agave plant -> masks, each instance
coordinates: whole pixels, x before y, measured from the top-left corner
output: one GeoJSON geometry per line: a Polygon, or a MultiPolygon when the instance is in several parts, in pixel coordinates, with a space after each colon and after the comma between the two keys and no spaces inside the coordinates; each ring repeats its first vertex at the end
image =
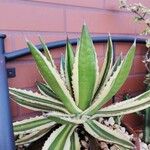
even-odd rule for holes
{"type": "Polygon", "coordinates": [[[121,54],[113,65],[113,47],[111,38],[109,37],[104,61],[99,73],[98,61],[94,46],[86,25],[83,25],[81,36],[78,42],[75,56],[74,57],[73,49],[68,39],[67,42],[65,56],[61,56],[60,67],[60,71],[58,72],[48,48],[41,39],[41,43],[45,52],[44,56],[31,42],[27,42],[27,44],[37,65],[39,71],[45,82],[46,83],[37,83],[37,86],[40,92],[35,92],[14,88],[10,88],[11,98],[20,105],[29,109],[42,112],[42,115],[14,123],[14,133],[17,137],[16,141],[16,145],[18,145],[32,142],[40,138],[52,129],[55,125],[59,124],[59,126],[52,132],[41,150],[76,150],[80,149],[79,135],[76,129],[83,125],[85,131],[95,138],[101,141],[105,141],[117,144],[128,149],[133,149],[135,145],[119,132],[114,131],[97,121],[99,117],[119,116],[138,111],[150,107],[150,90],[134,98],[105,107],[104,106],[117,92],[121,88],[127,77],[131,68],[134,57],[135,49],[135,43],[132,45],[127,54],[123,59],[121,54]]]}

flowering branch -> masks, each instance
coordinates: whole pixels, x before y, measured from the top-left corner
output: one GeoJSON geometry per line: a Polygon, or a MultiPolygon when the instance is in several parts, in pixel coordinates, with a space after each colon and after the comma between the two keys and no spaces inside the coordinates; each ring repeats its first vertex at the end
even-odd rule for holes
{"type": "MultiPolygon", "coordinates": [[[[126,9],[126,10],[135,14],[134,19],[136,22],[141,22],[145,24],[146,26],[145,30],[141,33],[145,35],[150,35],[150,8],[148,8],[144,6],[140,3],[131,4],[127,4],[127,0],[119,0],[120,4],[120,8],[122,9],[126,9]]],[[[150,48],[150,45],[146,45],[149,46],[150,48]]]]}

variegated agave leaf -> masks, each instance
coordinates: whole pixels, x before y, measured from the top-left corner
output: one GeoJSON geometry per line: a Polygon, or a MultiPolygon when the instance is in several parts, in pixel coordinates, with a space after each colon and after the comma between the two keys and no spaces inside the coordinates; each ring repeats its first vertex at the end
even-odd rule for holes
{"type": "Polygon", "coordinates": [[[36,116],[36,117],[28,119],[26,119],[22,121],[18,121],[13,123],[14,130],[14,134],[17,135],[22,134],[26,134],[39,131],[45,129],[45,128],[49,128],[55,125],[56,123],[47,118],[43,116],[36,116]]]}
{"type": "Polygon", "coordinates": [[[45,53],[45,55],[47,59],[56,70],[56,65],[55,67],[54,61],[49,51],[47,46],[44,42],[44,40],[40,37],[39,37],[41,44],[45,53]]]}
{"type": "Polygon", "coordinates": [[[84,26],[82,30],[82,32],[78,48],[75,56],[75,60],[73,68],[73,83],[75,83],[75,85],[73,85],[75,95],[75,99],[78,103],[78,107],[84,110],[88,107],[92,101],[93,96],[97,85],[98,71],[98,66],[97,55],[96,55],[94,46],[91,38],[88,32],[87,32],[88,30],[86,26],[84,26]]]}
{"type": "Polygon", "coordinates": [[[38,89],[42,95],[43,95],[47,96],[51,98],[51,97],[57,99],[55,100],[59,100],[60,101],[56,94],[54,93],[48,85],[43,83],[37,82],[37,85],[38,89]]]}
{"type": "Polygon", "coordinates": [[[18,139],[14,142],[16,142],[16,145],[22,145],[26,144],[31,143],[39,139],[45,135],[45,134],[49,132],[51,128],[49,127],[47,128],[45,128],[38,131],[32,132],[28,134],[22,135],[21,134],[19,138],[16,138],[18,139]]]}
{"type": "Polygon", "coordinates": [[[57,99],[54,98],[49,96],[45,96],[40,94],[36,92],[37,93],[33,93],[32,91],[21,90],[21,89],[10,88],[9,91],[10,89],[10,94],[14,97],[16,98],[14,99],[13,100],[22,106],[32,110],[39,111],[49,112],[49,111],[53,110],[62,112],[69,113],[67,109],[66,110],[62,102],[57,99]]]}
{"type": "Polygon", "coordinates": [[[99,92],[106,83],[111,74],[111,72],[110,74],[113,63],[113,46],[112,41],[110,36],[107,44],[107,50],[106,50],[104,62],[101,69],[99,77],[99,84],[98,89],[96,93],[96,96],[98,92],[99,94],[99,92]]]}
{"type": "Polygon", "coordinates": [[[94,137],[102,141],[110,142],[111,143],[115,143],[119,145],[123,146],[127,148],[132,148],[134,147],[133,143],[126,139],[126,137],[124,135],[112,130],[109,128],[103,125],[95,120],[92,121],[92,120],[88,121],[84,124],[84,126],[85,130],[94,137]]]}
{"type": "Polygon", "coordinates": [[[16,138],[16,145],[21,145],[33,142],[37,140],[43,136],[48,132],[52,129],[51,128],[55,126],[56,124],[56,123],[47,118],[43,116],[36,116],[36,117],[28,119],[26,119],[22,121],[14,122],[13,124],[14,130],[14,134],[16,138]]]}
{"type": "Polygon", "coordinates": [[[138,96],[131,99],[129,99],[126,101],[120,102],[104,108],[100,109],[96,114],[92,116],[92,118],[103,117],[118,116],[132,113],[138,111],[145,109],[148,107],[149,107],[150,103],[149,96],[150,98],[150,91],[148,91],[138,96]]]}
{"type": "Polygon", "coordinates": [[[63,103],[57,99],[55,98],[54,98],[46,93],[46,89],[47,91],[49,90],[51,92],[48,87],[46,87],[47,86],[43,84],[41,84],[37,86],[40,86],[40,90],[44,91],[45,95],[45,96],[36,92],[32,92],[31,90],[26,91],[28,90],[24,90],[13,88],[9,88],[9,90],[10,94],[16,97],[20,97],[32,100],[33,101],[37,101],[45,103],[53,103],[57,105],[58,104],[59,106],[59,104],[63,106],[63,103]],[[45,86],[45,89],[44,88],[45,86]]]}
{"type": "Polygon", "coordinates": [[[67,39],[66,49],[65,60],[65,70],[66,84],[69,90],[71,95],[73,94],[72,87],[72,77],[71,79],[72,75],[72,71],[74,62],[74,57],[73,48],[70,42],[69,43],[69,39],[67,39]]]}
{"type": "Polygon", "coordinates": [[[64,125],[60,127],[54,131],[53,132],[45,143],[42,149],[43,150],[61,150],[59,149],[64,150],[70,150],[71,146],[71,141],[70,137],[71,138],[75,128],[75,126],[71,125],[64,125]]]}
{"type": "Polygon", "coordinates": [[[106,117],[122,115],[138,111],[150,107],[150,90],[138,96],[127,101],[114,104],[104,108],[103,107],[117,92],[126,80],[132,65],[135,51],[135,42],[131,47],[124,59],[123,60],[121,54],[113,66],[113,44],[110,36],[107,44],[107,48],[103,65],[99,72],[98,61],[94,46],[86,25],[84,25],[82,31],[80,39],[78,42],[75,57],[74,56],[72,47],[68,40],[67,40],[65,57],[61,56],[60,69],[60,75],[56,68],[53,59],[47,47],[41,39],[42,46],[45,52],[45,57],[31,42],[27,42],[28,46],[37,65],[39,71],[46,83],[37,83],[37,86],[40,93],[18,89],[10,88],[10,94],[19,105],[33,110],[42,112],[44,115],[14,123],[14,132],[17,137],[16,144],[23,144],[33,142],[44,135],[56,124],[60,125],[50,136],[45,143],[42,149],[45,150],[79,150],[80,148],[78,133],[76,132],[79,124],[83,125],[86,131],[96,139],[109,142],[114,143],[126,149],[133,149],[134,147],[133,143],[127,139],[122,134],[112,130],[97,121],[97,117],[106,117]]]}
{"type": "Polygon", "coordinates": [[[70,150],[80,150],[80,146],[79,137],[77,133],[75,132],[74,131],[70,138],[71,143],[70,150]]]}
{"type": "Polygon", "coordinates": [[[65,58],[63,54],[61,55],[60,66],[60,74],[62,79],[65,83],[66,84],[65,70],[65,58]]]}

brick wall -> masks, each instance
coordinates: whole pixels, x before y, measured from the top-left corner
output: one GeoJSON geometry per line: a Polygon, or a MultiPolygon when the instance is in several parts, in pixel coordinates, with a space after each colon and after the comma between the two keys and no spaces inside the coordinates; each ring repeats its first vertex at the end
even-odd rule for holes
{"type": "MultiPolygon", "coordinates": [[[[82,25],[84,21],[88,24],[89,29],[92,35],[105,34],[109,33],[117,35],[123,34],[126,35],[137,35],[143,28],[143,26],[133,23],[132,18],[130,13],[124,11],[120,11],[118,7],[118,0],[0,0],[0,17],[1,21],[0,26],[0,31],[8,36],[6,37],[5,44],[6,52],[9,52],[26,47],[25,38],[27,38],[32,41],[36,44],[39,44],[38,39],[38,34],[44,37],[46,42],[49,42],[58,40],[65,39],[67,34],[70,38],[78,36],[82,25]]],[[[16,67],[16,77],[9,80],[9,86],[14,87],[31,89],[35,90],[35,80],[42,80],[37,71],[35,64],[30,56],[25,56],[27,57],[17,59],[17,60],[7,63],[8,67],[16,67]]],[[[122,98],[122,94],[130,92],[134,95],[143,91],[145,87],[143,83],[145,72],[144,66],[142,62],[143,56],[146,51],[145,47],[142,45],[138,45],[137,51],[132,70],[128,79],[123,87],[117,95],[122,98]]],[[[12,102],[12,110],[14,119],[18,119],[34,113],[29,110],[23,108],[19,106],[12,102]]],[[[124,55],[131,44],[126,44],[120,43],[115,46],[117,55],[122,51],[124,55]]],[[[105,46],[106,45],[102,44],[97,46],[99,60],[100,66],[104,56],[105,46]]],[[[58,49],[56,50],[52,50],[52,54],[55,59],[55,61],[58,65],[60,55],[63,51],[63,49],[58,49]]],[[[139,0],[144,4],[150,7],[150,2],[143,0],[139,0]]],[[[138,2],[138,0],[130,0],[130,2],[138,2]]]]}

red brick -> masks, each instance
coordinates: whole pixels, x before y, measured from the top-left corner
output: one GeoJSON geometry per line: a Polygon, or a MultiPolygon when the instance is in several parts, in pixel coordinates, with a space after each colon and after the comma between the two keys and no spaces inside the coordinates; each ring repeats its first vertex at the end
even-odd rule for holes
{"type": "MultiPolygon", "coordinates": [[[[137,34],[141,34],[146,28],[147,27],[144,22],[134,22],[134,18],[133,17],[133,21],[135,25],[136,33],[137,34]]],[[[134,14],[134,16],[135,16],[135,15],[134,14]]]]}
{"type": "Polygon", "coordinates": [[[145,88],[145,84],[143,83],[145,76],[145,74],[141,75],[143,74],[139,75],[129,76],[128,78],[122,87],[119,91],[118,94],[131,93],[139,91],[143,91],[145,88]]]}
{"type": "Polygon", "coordinates": [[[144,56],[146,54],[147,50],[146,46],[144,45],[146,44],[137,44],[136,49],[136,54],[139,55],[143,55],[144,56]]]}
{"type": "MultiPolygon", "coordinates": [[[[143,53],[147,52],[143,49],[145,49],[145,46],[142,44],[137,44],[136,53],[134,60],[134,62],[132,66],[131,73],[131,74],[135,74],[144,73],[146,72],[146,70],[143,63],[142,62],[144,56],[143,53]]],[[[122,51],[123,55],[126,55],[131,45],[132,44],[124,43],[117,43],[115,47],[117,57],[122,51]]]]}
{"type": "MultiPolygon", "coordinates": [[[[35,62],[31,61],[13,61],[15,62],[11,62],[7,64],[7,67],[10,68],[15,68],[16,70],[16,77],[12,78],[9,78],[8,81],[10,87],[21,88],[28,88],[35,87],[36,85],[36,81],[43,81],[43,80],[40,74],[37,69],[36,64],[35,66],[35,62]]],[[[59,69],[60,62],[60,58],[56,58],[58,59],[55,59],[55,63],[58,69],[59,69]]]]}
{"type": "MultiPolygon", "coordinates": [[[[16,62],[23,61],[33,61],[33,59],[31,55],[25,55],[27,56],[20,57],[15,59],[16,62]]],[[[10,63],[11,63],[11,62],[10,61],[10,63]]]]}
{"type": "MultiPolygon", "coordinates": [[[[101,70],[104,60],[104,57],[98,57],[99,70],[100,69],[101,70]]],[[[134,74],[134,66],[132,65],[131,69],[129,74],[134,74]]],[[[116,58],[117,60],[117,57],[116,58]]]]}
{"type": "Polygon", "coordinates": [[[67,32],[80,32],[83,22],[86,22],[88,26],[91,33],[120,33],[124,34],[127,33],[131,34],[135,33],[135,29],[134,24],[130,15],[125,15],[118,13],[110,13],[104,12],[104,13],[96,11],[75,10],[68,9],[66,12],[66,26],[67,32]]]}
{"type": "Polygon", "coordinates": [[[36,45],[40,44],[39,37],[39,35],[43,38],[45,42],[45,43],[50,42],[58,41],[60,40],[64,40],[66,36],[61,34],[60,35],[56,34],[48,34],[50,35],[44,34],[40,35],[41,34],[37,35],[39,34],[25,33],[24,34],[20,34],[14,35],[14,49],[11,51],[23,48],[26,48],[27,46],[25,39],[29,39],[27,40],[31,41],[36,45]]]}
{"type": "Polygon", "coordinates": [[[14,118],[18,116],[18,106],[15,102],[11,100],[11,107],[12,117],[14,118]]]}
{"type": "Polygon", "coordinates": [[[25,119],[37,116],[39,116],[41,113],[37,111],[33,111],[22,107],[19,108],[20,114],[16,117],[14,117],[15,122],[16,121],[25,119]]]}
{"type": "Polygon", "coordinates": [[[119,102],[125,100],[124,97],[124,96],[128,95],[130,99],[131,98],[135,97],[141,94],[146,90],[144,89],[139,91],[133,92],[129,92],[125,93],[127,92],[121,93],[119,93],[115,95],[115,102],[119,102]]]}
{"type": "Polygon", "coordinates": [[[53,58],[54,59],[59,59],[63,53],[64,55],[65,53],[65,47],[61,47],[63,48],[59,48],[53,49],[50,51],[53,58]]]}
{"type": "Polygon", "coordinates": [[[105,9],[116,10],[121,10],[119,7],[119,1],[117,0],[118,1],[111,0],[107,1],[109,0],[105,0],[104,7],[105,9]]]}
{"type": "MultiPolygon", "coordinates": [[[[132,43],[116,43],[115,46],[115,51],[116,55],[120,55],[121,52],[123,55],[126,55],[128,51],[132,45],[132,43]]],[[[137,42],[136,49],[136,55],[144,55],[146,53],[147,49],[145,46],[145,44],[138,44],[137,42]]]]}
{"type": "Polygon", "coordinates": [[[11,78],[7,81],[9,81],[9,85],[10,87],[23,88],[30,87],[34,87],[37,80],[40,81],[42,80],[35,66],[35,63],[31,62],[27,62],[27,61],[25,62],[18,63],[16,62],[12,63],[12,62],[7,65],[7,66],[11,67],[15,67],[16,69],[16,76],[15,78],[11,78]]]}
{"type": "Polygon", "coordinates": [[[63,9],[59,8],[55,8],[39,5],[32,5],[29,3],[24,4],[22,3],[1,3],[0,8],[1,12],[6,12],[4,13],[0,13],[1,22],[0,27],[0,29],[15,30],[36,31],[64,31],[64,20],[63,9]]]}
{"type": "Polygon", "coordinates": [[[138,74],[145,73],[146,75],[146,68],[143,62],[142,63],[143,59],[143,56],[141,55],[139,56],[137,56],[135,57],[133,67],[134,65],[134,74],[138,74]]]}
{"type": "Polygon", "coordinates": [[[117,56],[120,55],[121,52],[123,55],[126,55],[132,44],[133,43],[116,43],[115,46],[115,52],[117,56]]]}
{"type": "Polygon", "coordinates": [[[91,7],[99,8],[103,8],[103,2],[104,4],[103,0],[98,1],[100,0],[91,0],[93,1],[89,0],[84,1],[86,0],[77,0],[79,1],[75,0],[58,0],[60,1],[52,0],[34,0],[32,1],[37,1],[50,3],[59,4],[71,5],[76,6],[91,7]]]}
{"type": "Polygon", "coordinates": [[[19,106],[19,115],[17,116],[21,117],[28,116],[30,114],[35,113],[35,111],[28,109],[24,107],[19,106]]]}
{"type": "Polygon", "coordinates": [[[5,32],[4,32],[6,35],[6,37],[4,41],[5,43],[5,52],[9,52],[12,51],[13,47],[14,48],[13,35],[11,33],[5,32]]]}
{"type": "Polygon", "coordinates": [[[96,50],[97,56],[102,57],[103,56],[104,58],[105,53],[104,55],[105,51],[105,47],[104,44],[95,44],[95,48],[96,50]]]}
{"type": "Polygon", "coordinates": [[[104,57],[98,57],[98,63],[100,72],[104,61],[104,57]]]}

